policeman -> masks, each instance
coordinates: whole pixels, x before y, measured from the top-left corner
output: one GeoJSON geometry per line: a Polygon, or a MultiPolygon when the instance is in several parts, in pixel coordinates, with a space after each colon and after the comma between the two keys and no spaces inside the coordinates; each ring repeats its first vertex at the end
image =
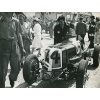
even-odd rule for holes
{"type": "Polygon", "coordinates": [[[90,43],[89,47],[92,48],[94,48],[94,36],[96,29],[96,22],[94,21],[95,17],[93,16],[91,16],[90,19],[89,27],[88,34],[89,39],[90,43]]]}
{"type": "Polygon", "coordinates": [[[59,16],[57,20],[58,22],[58,23],[54,28],[54,44],[60,43],[64,40],[67,33],[69,29],[70,28],[66,25],[65,21],[65,17],[63,16],[59,16]]]}
{"type": "Polygon", "coordinates": [[[14,84],[17,79],[17,77],[19,73],[20,70],[19,65],[19,59],[20,61],[19,56],[19,47],[23,55],[25,52],[25,51],[23,47],[23,44],[19,29],[20,27],[20,22],[19,24],[18,20],[12,18],[13,13],[11,12],[4,12],[2,19],[0,21],[0,88],[4,88],[5,86],[5,82],[8,69],[8,64],[10,61],[11,71],[9,75],[9,79],[11,87],[14,87],[14,84]]]}

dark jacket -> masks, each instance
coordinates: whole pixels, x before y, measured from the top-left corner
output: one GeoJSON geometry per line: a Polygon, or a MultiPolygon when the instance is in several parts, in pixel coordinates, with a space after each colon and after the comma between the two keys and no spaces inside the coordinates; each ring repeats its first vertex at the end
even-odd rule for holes
{"type": "Polygon", "coordinates": [[[76,28],[76,34],[79,35],[85,35],[87,30],[86,25],[87,24],[82,23],[78,22],[80,23],[77,23],[76,28]]]}
{"type": "Polygon", "coordinates": [[[91,34],[91,33],[95,33],[96,29],[96,23],[94,22],[90,22],[89,25],[89,29],[88,33],[91,34]]]}
{"type": "Polygon", "coordinates": [[[65,23],[63,28],[61,28],[60,24],[57,24],[54,29],[54,44],[61,43],[64,39],[65,38],[67,31],[68,33],[69,28],[65,23]]]}

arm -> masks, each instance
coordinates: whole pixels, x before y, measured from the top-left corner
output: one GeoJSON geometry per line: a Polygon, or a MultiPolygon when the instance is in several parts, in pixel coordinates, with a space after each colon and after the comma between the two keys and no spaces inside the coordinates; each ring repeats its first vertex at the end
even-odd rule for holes
{"type": "Polygon", "coordinates": [[[54,28],[54,37],[56,37],[57,32],[56,25],[54,28]]]}
{"type": "Polygon", "coordinates": [[[76,30],[75,31],[77,36],[78,27],[78,23],[76,26],[76,30]]]}
{"type": "Polygon", "coordinates": [[[32,28],[30,28],[30,33],[29,31],[31,41],[33,39],[32,35],[34,35],[34,33],[32,33],[32,28]]]}
{"type": "Polygon", "coordinates": [[[77,23],[75,32],[76,34],[76,40],[78,40],[78,33],[77,35],[78,27],[78,23],[77,23]]]}
{"type": "Polygon", "coordinates": [[[57,34],[57,28],[56,27],[58,26],[55,26],[54,29],[54,46],[57,42],[57,38],[56,40],[57,34]]]}
{"type": "Polygon", "coordinates": [[[21,27],[20,23],[17,23],[16,26],[16,33],[18,41],[19,46],[22,50],[23,46],[23,42],[20,29],[21,29],[21,27]]]}
{"type": "Polygon", "coordinates": [[[97,30],[97,24],[95,22],[95,33],[97,30]]]}
{"type": "Polygon", "coordinates": [[[18,43],[21,50],[23,50],[24,49],[22,37],[20,34],[17,35],[18,39],[18,43]]]}
{"type": "Polygon", "coordinates": [[[94,36],[94,44],[98,44],[98,41],[99,37],[98,39],[99,33],[98,31],[97,31],[94,36]]]}
{"type": "Polygon", "coordinates": [[[67,36],[66,35],[70,33],[69,26],[67,25],[65,25],[64,29],[64,33],[62,35],[62,41],[66,39],[67,36]]]}
{"type": "Polygon", "coordinates": [[[18,43],[19,46],[23,56],[25,54],[24,45],[23,47],[23,42],[20,29],[21,29],[21,26],[19,22],[16,22],[16,32],[18,43]]]}

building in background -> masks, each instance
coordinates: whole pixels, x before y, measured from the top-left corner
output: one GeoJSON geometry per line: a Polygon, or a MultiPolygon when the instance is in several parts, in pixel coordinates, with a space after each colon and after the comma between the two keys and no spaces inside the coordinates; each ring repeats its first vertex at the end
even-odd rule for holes
{"type": "MultiPolygon", "coordinates": [[[[100,12],[15,12],[15,14],[17,14],[13,16],[17,17],[15,16],[17,15],[18,17],[18,14],[22,14],[26,16],[24,17],[27,17],[29,21],[32,21],[33,16],[36,16],[42,20],[43,22],[47,22],[51,20],[55,20],[59,17],[57,16],[64,15],[66,19],[66,20],[70,20],[77,21],[79,16],[82,15],[83,15],[84,19],[84,20],[88,20],[89,16],[94,15],[96,17],[100,17],[100,12]]],[[[2,13],[1,11],[0,16],[2,16],[3,12],[2,13]]]]}
{"type": "MultiPolygon", "coordinates": [[[[95,15],[93,16],[98,17],[99,16],[100,18],[100,13],[98,12],[15,12],[13,16],[17,18],[18,18],[19,13],[20,14],[23,14],[27,20],[31,23],[33,19],[33,16],[35,16],[39,18],[40,20],[40,24],[42,25],[43,29],[44,29],[48,27],[50,21],[53,20],[53,21],[57,20],[57,18],[61,15],[65,16],[65,21],[68,22],[66,21],[70,22],[69,21],[77,22],[79,17],[79,16],[83,16],[83,20],[87,22],[89,22],[90,18],[91,15],[95,15]]],[[[3,13],[0,13],[0,19],[1,17],[3,13]]]]}
{"type": "Polygon", "coordinates": [[[36,12],[35,15],[40,18],[41,18],[41,21],[42,19],[44,23],[50,21],[51,20],[55,20],[61,15],[65,16],[66,21],[78,21],[79,16],[82,15],[84,18],[84,20],[88,21],[90,16],[93,14],[90,12],[36,12]]]}
{"type": "Polygon", "coordinates": [[[43,29],[48,31],[48,27],[50,22],[53,20],[53,21],[57,20],[57,18],[61,15],[65,16],[65,21],[68,22],[70,21],[77,22],[80,15],[83,16],[84,20],[83,18],[84,21],[89,21],[89,19],[92,14],[91,12],[17,12],[16,11],[17,17],[19,13],[20,15],[20,13],[24,15],[28,20],[30,22],[32,22],[34,16],[38,17],[40,19],[40,23],[43,29]]]}

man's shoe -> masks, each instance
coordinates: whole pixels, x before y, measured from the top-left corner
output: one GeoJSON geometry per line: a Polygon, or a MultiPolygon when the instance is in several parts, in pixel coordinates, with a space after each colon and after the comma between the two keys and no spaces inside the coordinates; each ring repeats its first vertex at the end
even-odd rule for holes
{"type": "Polygon", "coordinates": [[[13,88],[15,83],[13,83],[15,82],[9,79],[11,87],[13,88]]]}

